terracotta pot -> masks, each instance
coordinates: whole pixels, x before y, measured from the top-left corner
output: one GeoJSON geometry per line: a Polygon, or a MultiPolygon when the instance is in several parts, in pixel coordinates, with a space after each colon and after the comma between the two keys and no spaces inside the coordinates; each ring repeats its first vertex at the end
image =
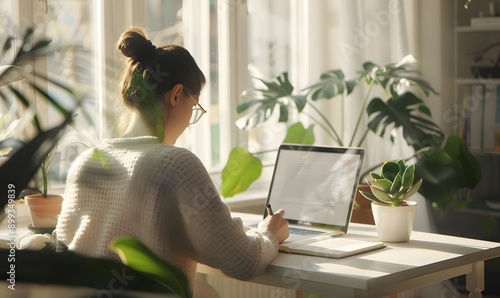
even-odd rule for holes
{"type": "Polygon", "coordinates": [[[33,228],[34,227],[47,228],[51,228],[56,226],[58,217],[61,211],[62,202],[63,200],[62,196],[56,195],[48,195],[46,199],[40,194],[26,195],[24,199],[29,211],[30,215],[33,228]]]}
{"type": "Polygon", "coordinates": [[[367,192],[370,192],[370,188],[368,184],[359,184],[357,189],[355,201],[356,203],[353,209],[351,218],[351,222],[366,224],[375,224],[374,220],[371,205],[371,201],[367,199],[359,193],[359,190],[367,192]]]}

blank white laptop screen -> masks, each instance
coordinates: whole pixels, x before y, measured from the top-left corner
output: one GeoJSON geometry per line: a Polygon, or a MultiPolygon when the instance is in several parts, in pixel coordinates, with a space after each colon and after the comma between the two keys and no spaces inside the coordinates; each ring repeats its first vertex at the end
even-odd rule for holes
{"type": "Polygon", "coordinates": [[[274,209],[285,209],[285,219],[301,224],[315,223],[347,228],[349,222],[364,151],[358,148],[346,148],[288,145],[282,145],[279,150],[268,199],[274,209]]]}

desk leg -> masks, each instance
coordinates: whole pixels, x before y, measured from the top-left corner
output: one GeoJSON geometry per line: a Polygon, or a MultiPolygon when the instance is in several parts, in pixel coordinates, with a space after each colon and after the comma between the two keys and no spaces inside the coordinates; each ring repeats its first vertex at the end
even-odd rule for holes
{"type": "Polygon", "coordinates": [[[472,272],[466,275],[466,288],[469,293],[469,298],[481,298],[482,296],[481,292],[484,290],[484,261],[483,261],[472,264],[472,272]]]}

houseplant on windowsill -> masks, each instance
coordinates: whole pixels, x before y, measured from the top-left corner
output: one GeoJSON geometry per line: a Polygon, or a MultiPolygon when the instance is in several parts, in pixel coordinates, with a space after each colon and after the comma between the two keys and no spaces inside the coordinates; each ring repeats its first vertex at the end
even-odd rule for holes
{"type": "Polygon", "coordinates": [[[48,170],[57,149],[54,149],[40,167],[40,171],[42,182],[42,190],[34,193],[24,195],[24,201],[28,208],[31,217],[32,227],[28,227],[33,230],[42,230],[55,228],[57,223],[57,219],[61,211],[63,199],[61,195],[48,193],[48,178],[47,174],[48,170]]]}
{"type": "MultiPolygon", "coordinates": [[[[450,205],[460,205],[455,200],[455,193],[462,188],[473,189],[480,179],[480,165],[459,137],[453,135],[446,137],[439,126],[432,121],[430,110],[422,99],[433,93],[437,94],[427,81],[418,78],[416,68],[417,62],[409,55],[399,63],[379,66],[371,62],[364,62],[359,76],[353,79],[346,79],[342,70],[337,69],[328,71],[321,74],[319,81],[301,91],[295,92],[286,72],[269,81],[258,79],[264,86],[245,91],[241,94],[248,100],[238,106],[237,111],[240,117],[237,122],[240,129],[251,129],[273,119],[288,125],[287,134],[283,142],[309,144],[313,144],[315,140],[313,127],[317,126],[325,131],[337,146],[362,147],[368,134],[373,133],[382,138],[389,132],[397,128],[402,129],[402,136],[407,145],[413,149],[413,155],[404,158],[415,157],[417,168],[415,174],[417,179],[424,178],[419,192],[436,207],[444,210],[450,205]],[[348,100],[348,95],[361,86],[365,88],[362,104],[354,123],[352,135],[342,138],[342,131],[335,128],[330,121],[315,104],[318,100],[348,100]],[[307,115],[312,124],[306,128],[300,121],[301,115],[307,115]],[[378,88],[385,94],[382,96],[372,96],[373,88],[378,88]],[[366,113],[368,121],[364,128],[361,120],[366,113]]],[[[227,198],[246,190],[251,183],[258,178],[262,169],[262,164],[259,158],[262,153],[249,151],[242,147],[235,147],[231,153],[222,174],[221,194],[227,198]]],[[[361,177],[360,184],[365,176],[382,165],[383,161],[366,171],[361,177]]],[[[394,143],[394,136],[390,133],[390,140],[394,143]]]]}
{"type": "Polygon", "coordinates": [[[382,165],[380,174],[370,173],[372,179],[366,183],[370,186],[371,192],[359,191],[363,196],[372,202],[372,210],[378,234],[381,241],[394,242],[401,242],[408,241],[411,235],[417,207],[417,202],[410,200],[413,195],[417,193],[422,183],[422,178],[415,182],[415,165],[413,164],[406,166],[404,159],[394,161],[387,161],[382,165]]]}

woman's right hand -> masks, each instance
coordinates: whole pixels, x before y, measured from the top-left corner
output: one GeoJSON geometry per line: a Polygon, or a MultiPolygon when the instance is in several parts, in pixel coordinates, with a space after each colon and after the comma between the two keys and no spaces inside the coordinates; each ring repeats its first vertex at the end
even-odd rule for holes
{"type": "Polygon", "coordinates": [[[284,242],[289,236],[288,221],[284,219],[285,210],[279,208],[273,215],[269,215],[262,221],[258,224],[258,228],[267,230],[273,234],[278,240],[280,244],[284,242]]]}

